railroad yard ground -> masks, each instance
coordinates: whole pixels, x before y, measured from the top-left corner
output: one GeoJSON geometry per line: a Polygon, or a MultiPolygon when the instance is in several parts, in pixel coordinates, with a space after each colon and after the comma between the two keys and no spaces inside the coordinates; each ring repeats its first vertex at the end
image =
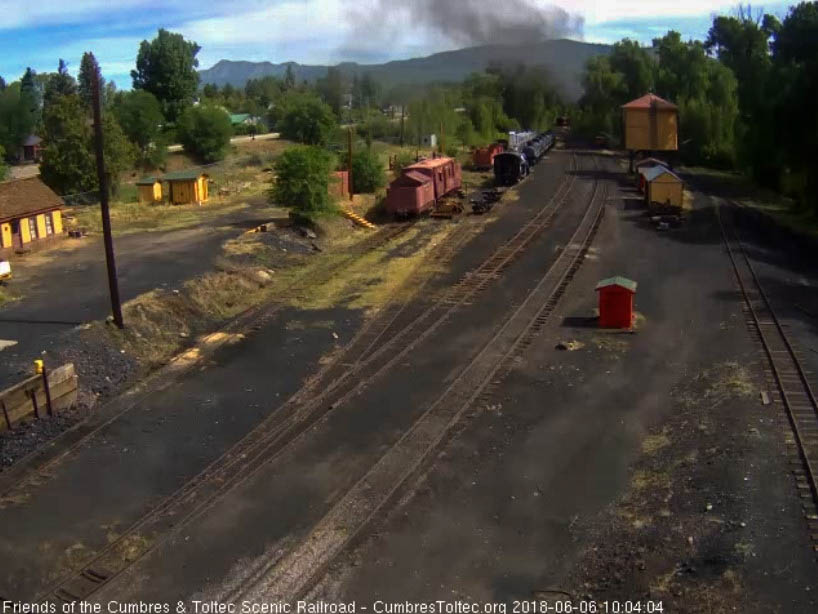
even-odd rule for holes
{"type": "MultiPolygon", "coordinates": [[[[52,449],[47,463],[35,459],[1,481],[0,596],[27,601],[75,595],[93,600],[176,601],[181,599],[312,598],[368,604],[377,599],[500,601],[562,598],[662,602],[665,612],[813,612],[818,606],[815,554],[792,470],[784,410],[772,394],[759,344],[751,334],[719,227],[718,206],[734,221],[781,320],[811,372],[818,370],[818,275],[799,244],[786,252],[752,213],[728,213],[729,200],[697,192],[686,222],[678,229],[657,231],[625,180],[618,158],[568,148],[553,152],[488,215],[386,227],[323,254],[288,229],[282,233],[306,274],[302,279],[285,267],[266,290],[238,284],[262,303],[252,322],[228,331],[233,340],[165,386],[89,420],[98,428],[78,445],[52,449]],[[619,273],[638,281],[634,333],[605,332],[595,328],[596,281],[619,273]]],[[[284,253],[278,242],[260,256],[236,231],[270,213],[249,207],[205,228],[133,234],[117,239],[123,277],[136,295],[167,284],[159,300],[173,302],[172,288],[227,256],[272,271],[271,253],[284,253]]],[[[103,272],[89,245],[61,254],[61,268],[31,275],[25,306],[6,305],[0,318],[80,321],[103,314],[106,295],[82,289],[103,272]],[[50,275],[69,280],[73,295],[57,304],[38,291],[54,282],[50,275]]],[[[9,321],[0,324],[0,339],[22,330],[9,321]]],[[[130,353],[146,352],[138,339],[125,338],[130,353]]],[[[221,320],[240,314],[237,304],[221,320]]]]}

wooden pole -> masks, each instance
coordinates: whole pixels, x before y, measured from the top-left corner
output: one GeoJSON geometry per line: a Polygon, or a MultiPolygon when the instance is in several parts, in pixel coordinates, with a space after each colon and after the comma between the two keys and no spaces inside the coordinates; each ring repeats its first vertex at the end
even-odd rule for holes
{"type": "Polygon", "coordinates": [[[6,424],[9,431],[13,430],[12,424],[10,420],[6,406],[4,400],[0,400],[0,406],[2,409],[6,424]]]}
{"type": "Polygon", "coordinates": [[[92,81],[92,102],[94,121],[94,128],[97,171],[100,190],[100,201],[107,269],[112,312],[114,322],[119,329],[124,328],[124,324],[121,307],[110,220],[108,186],[105,168],[100,97],[99,68],[96,64],[92,81]]]}
{"type": "Polygon", "coordinates": [[[353,199],[353,171],[352,167],[353,157],[353,150],[352,129],[351,126],[348,130],[348,182],[349,200],[352,201],[353,199]]]}
{"type": "Polygon", "coordinates": [[[401,119],[400,130],[400,143],[401,149],[404,145],[405,115],[405,105],[402,105],[401,119]]]}
{"type": "Polygon", "coordinates": [[[44,387],[46,402],[47,412],[49,416],[53,416],[53,411],[48,379],[47,372],[47,368],[43,364],[42,373],[42,378],[44,387]]]}

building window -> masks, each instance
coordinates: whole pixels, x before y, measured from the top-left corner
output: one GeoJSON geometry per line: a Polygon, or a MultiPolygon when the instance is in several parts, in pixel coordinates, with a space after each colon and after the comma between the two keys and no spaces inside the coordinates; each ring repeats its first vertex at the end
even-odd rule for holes
{"type": "Polygon", "coordinates": [[[48,213],[44,215],[46,235],[47,236],[54,234],[52,218],[52,213],[48,213]]]}
{"type": "Polygon", "coordinates": [[[30,236],[32,240],[38,238],[36,220],[37,219],[33,217],[28,217],[28,221],[30,236]]]}

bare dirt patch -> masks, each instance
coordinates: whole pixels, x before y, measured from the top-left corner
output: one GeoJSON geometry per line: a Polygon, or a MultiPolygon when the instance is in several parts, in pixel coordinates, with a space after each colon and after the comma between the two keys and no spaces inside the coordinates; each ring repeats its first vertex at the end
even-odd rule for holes
{"type": "Polygon", "coordinates": [[[749,368],[734,362],[718,363],[688,378],[670,393],[674,408],[671,418],[658,430],[647,435],[642,443],[642,454],[634,467],[630,488],[620,500],[587,528],[591,536],[572,573],[571,590],[575,596],[591,596],[598,600],[662,600],[666,612],[714,612],[759,611],[756,599],[745,575],[744,562],[755,556],[754,538],[744,512],[742,498],[728,481],[728,468],[747,468],[753,429],[747,429],[732,411],[737,405],[751,403],[758,392],[749,368]]]}

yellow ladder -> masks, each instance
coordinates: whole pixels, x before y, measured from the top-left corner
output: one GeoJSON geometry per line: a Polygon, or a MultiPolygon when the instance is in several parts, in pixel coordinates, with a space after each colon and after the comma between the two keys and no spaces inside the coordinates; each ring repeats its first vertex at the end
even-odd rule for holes
{"type": "Polygon", "coordinates": [[[355,213],[345,208],[341,208],[341,212],[344,216],[360,226],[371,229],[375,229],[376,226],[362,217],[355,213]]]}

